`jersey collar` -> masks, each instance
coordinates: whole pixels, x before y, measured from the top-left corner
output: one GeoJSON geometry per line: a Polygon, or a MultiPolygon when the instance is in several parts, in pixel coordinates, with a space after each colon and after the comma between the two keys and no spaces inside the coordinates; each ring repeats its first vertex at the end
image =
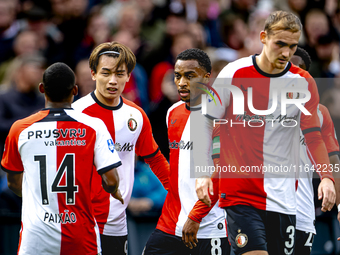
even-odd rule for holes
{"type": "Polygon", "coordinates": [[[186,109],[190,111],[197,111],[201,110],[201,105],[196,106],[192,107],[187,106],[187,104],[185,104],[186,109]]]}
{"type": "Polygon", "coordinates": [[[272,77],[270,78],[280,77],[287,73],[291,67],[291,62],[290,64],[289,60],[285,68],[282,72],[275,74],[270,74],[265,72],[260,69],[256,62],[256,56],[260,54],[256,54],[252,56],[252,58],[253,64],[257,72],[258,72],[262,75],[266,77],[272,77]]]}
{"type": "Polygon", "coordinates": [[[51,113],[57,113],[64,112],[64,110],[73,110],[73,108],[44,108],[40,111],[49,111],[51,113]]]}
{"type": "Polygon", "coordinates": [[[100,102],[96,97],[94,91],[92,91],[91,94],[91,96],[96,103],[102,107],[109,110],[116,110],[120,109],[123,105],[123,100],[121,96],[120,97],[120,101],[118,105],[116,106],[108,106],[100,102]]]}

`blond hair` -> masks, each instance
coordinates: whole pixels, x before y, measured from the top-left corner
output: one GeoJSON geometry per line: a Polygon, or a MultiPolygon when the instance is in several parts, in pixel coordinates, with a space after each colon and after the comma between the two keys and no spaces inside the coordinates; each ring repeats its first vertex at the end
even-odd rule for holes
{"type": "Polygon", "coordinates": [[[106,56],[111,56],[109,57],[117,58],[117,63],[116,68],[121,67],[125,62],[127,69],[127,73],[130,74],[134,68],[136,64],[136,58],[133,52],[126,46],[117,42],[107,42],[99,45],[93,50],[89,59],[89,65],[90,69],[94,71],[96,74],[99,60],[100,54],[107,51],[114,51],[119,53],[120,54],[110,53],[105,53],[106,56]]]}
{"type": "Polygon", "coordinates": [[[283,11],[277,11],[272,13],[271,13],[265,22],[264,31],[269,35],[274,33],[274,31],[283,30],[293,32],[293,33],[298,32],[302,30],[302,25],[300,19],[295,15],[289,12],[283,11]]]}

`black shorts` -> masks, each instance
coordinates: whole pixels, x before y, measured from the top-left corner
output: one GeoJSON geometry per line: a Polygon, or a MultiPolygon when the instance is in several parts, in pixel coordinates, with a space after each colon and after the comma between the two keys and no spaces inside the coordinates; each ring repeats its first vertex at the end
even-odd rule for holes
{"type": "Polygon", "coordinates": [[[125,236],[112,236],[102,235],[101,233],[100,237],[101,241],[102,255],[127,255],[127,246],[128,248],[127,241],[127,235],[125,236]]]}
{"type": "Polygon", "coordinates": [[[232,248],[236,255],[242,254],[249,251],[260,250],[268,251],[269,254],[281,255],[294,254],[295,229],[296,221],[296,216],[260,210],[250,206],[241,205],[238,205],[225,208],[227,213],[228,236],[232,248]]]}
{"type": "Polygon", "coordinates": [[[230,245],[227,237],[223,238],[202,239],[198,239],[197,246],[193,249],[188,249],[183,242],[181,237],[176,236],[168,234],[160,230],[156,229],[151,235],[144,248],[143,255],[230,255],[230,245]]]}
{"type": "Polygon", "coordinates": [[[312,232],[308,232],[297,230],[296,229],[295,244],[295,254],[298,255],[308,255],[311,253],[313,241],[314,239],[314,235],[312,232]]]}

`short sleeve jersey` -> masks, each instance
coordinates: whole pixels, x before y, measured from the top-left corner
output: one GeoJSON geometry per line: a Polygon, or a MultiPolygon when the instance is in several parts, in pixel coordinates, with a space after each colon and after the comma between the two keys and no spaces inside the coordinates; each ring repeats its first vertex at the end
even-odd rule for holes
{"type": "Polygon", "coordinates": [[[15,122],[12,127],[6,140],[4,153],[1,164],[5,171],[13,173],[23,173],[22,190],[23,197],[22,212],[22,226],[18,254],[98,254],[100,250],[99,230],[94,218],[92,205],[90,197],[91,187],[91,180],[95,165],[98,172],[94,174],[99,176],[113,168],[118,167],[121,163],[108,130],[101,120],[76,112],[72,109],[45,109],[27,118],[15,122]]]}
{"type": "MultiPolygon", "coordinates": [[[[322,168],[323,166],[317,166],[314,161],[307,149],[302,132],[301,131],[300,138],[300,149],[301,165],[299,169],[299,175],[297,191],[297,206],[296,225],[296,229],[302,231],[311,232],[316,234],[314,223],[315,219],[314,197],[314,193],[312,181],[314,170],[315,168],[320,167],[322,168]]],[[[335,155],[339,155],[339,145],[337,140],[333,122],[329,113],[328,109],[323,105],[319,104],[318,115],[320,120],[322,137],[325,143],[327,150],[329,156],[335,155]]]]}
{"type": "MultiPolygon", "coordinates": [[[[168,134],[170,153],[170,186],[157,227],[157,228],[169,234],[181,237],[183,227],[190,213],[198,199],[195,189],[195,179],[191,175],[193,170],[194,162],[193,150],[195,145],[190,136],[192,129],[190,129],[190,123],[192,123],[192,118],[203,118],[200,108],[187,107],[185,103],[181,101],[175,104],[168,110],[167,117],[168,134]]],[[[227,236],[226,225],[224,211],[215,204],[208,214],[202,220],[197,235],[198,238],[222,238],[227,236]]]]}
{"type": "Polygon", "coordinates": [[[144,111],[134,103],[121,97],[118,106],[112,107],[107,106],[101,103],[93,92],[76,101],[72,106],[76,110],[80,111],[90,116],[100,118],[104,122],[114,141],[116,150],[122,162],[122,166],[117,168],[120,180],[119,188],[124,200],[124,204],[111,196],[104,191],[101,185],[101,180],[95,175],[92,181],[93,188],[92,199],[95,215],[101,234],[112,236],[122,236],[127,235],[127,227],[125,210],[131,197],[134,179],[135,154],[147,158],[156,155],[159,149],[153,137],[150,121],[144,111]]]}
{"type": "Polygon", "coordinates": [[[319,98],[315,82],[307,72],[295,66],[288,62],[286,67],[280,74],[265,74],[258,66],[255,55],[240,59],[227,65],[219,74],[213,86],[219,95],[222,105],[218,102],[217,107],[212,99],[207,102],[207,115],[213,118],[223,119],[220,131],[221,146],[220,151],[220,165],[225,167],[233,166],[235,170],[227,170],[221,174],[220,183],[220,195],[219,206],[223,207],[241,204],[252,206],[259,209],[287,214],[296,214],[295,171],[299,164],[299,137],[300,127],[305,134],[319,128],[320,124],[316,113],[319,98]],[[301,114],[301,110],[295,104],[287,104],[285,108],[286,112],[282,112],[283,99],[297,99],[301,96],[295,89],[310,91],[311,98],[301,105],[312,115],[301,114]],[[228,89],[215,85],[221,82],[225,84],[232,84],[240,94],[235,93],[228,89]],[[244,111],[239,114],[234,114],[234,108],[238,107],[243,106],[244,111]],[[273,110],[269,113],[254,114],[254,110],[273,110]],[[276,95],[277,101],[273,100],[276,95]],[[244,98],[243,102],[239,98],[244,98]],[[288,173],[284,172],[288,169],[288,173]]]}

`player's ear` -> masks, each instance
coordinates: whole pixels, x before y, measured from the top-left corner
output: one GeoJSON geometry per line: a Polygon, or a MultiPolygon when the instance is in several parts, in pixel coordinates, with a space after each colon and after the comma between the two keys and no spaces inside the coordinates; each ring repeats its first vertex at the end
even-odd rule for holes
{"type": "Polygon", "coordinates": [[[127,73],[127,77],[128,77],[126,82],[128,82],[130,80],[131,74],[130,72],[128,75],[127,73]]]}
{"type": "Polygon", "coordinates": [[[72,88],[72,93],[74,96],[78,95],[78,85],[74,85],[73,90],[72,88]]]}
{"type": "Polygon", "coordinates": [[[93,81],[96,81],[96,74],[92,69],[91,71],[91,76],[93,81]]]}
{"type": "Polygon", "coordinates": [[[206,73],[203,78],[203,82],[206,83],[208,83],[208,81],[210,77],[211,74],[210,73],[206,73]]]}
{"type": "Polygon", "coordinates": [[[40,93],[44,94],[45,93],[43,83],[39,83],[39,84],[38,88],[40,93]]]}
{"type": "Polygon", "coordinates": [[[267,32],[263,31],[261,31],[260,34],[260,40],[264,45],[266,43],[267,37],[267,32]]]}

